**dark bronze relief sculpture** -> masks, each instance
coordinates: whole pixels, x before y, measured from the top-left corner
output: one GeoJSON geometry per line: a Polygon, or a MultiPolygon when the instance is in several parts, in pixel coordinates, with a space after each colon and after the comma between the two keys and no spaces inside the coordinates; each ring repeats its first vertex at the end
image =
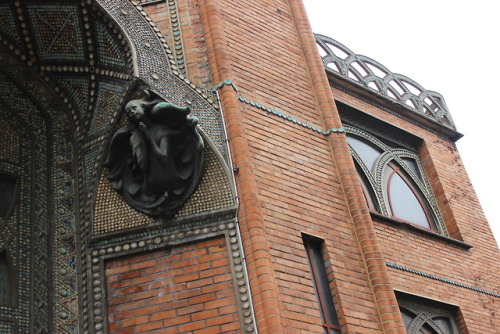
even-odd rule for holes
{"type": "Polygon", "coordinates": [[[143,98],[130,100],[124,108],[129,120],[129,126],[118,129],[111,139],[108,154],[104,165],[109,168],[108,178],[111,182],[114,189],[122,195],[127,203],[140,212],[156,217],[172,217],[192,194],[200,181],[202,172],[204,142],[196,128],[198,121],[196,117],[190,115],[190,108],[177,106],[166,102],[151,90],[144,90],[143,98]]]}

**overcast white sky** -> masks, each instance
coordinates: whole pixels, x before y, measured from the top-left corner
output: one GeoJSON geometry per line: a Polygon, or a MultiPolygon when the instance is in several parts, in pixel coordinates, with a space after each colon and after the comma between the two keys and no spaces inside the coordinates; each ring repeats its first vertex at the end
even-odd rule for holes
{"type": "Polygon", "coordinates": [[[428,90],[435,91],[443,95],[457,128],[465,136],[456,143],[461,156],[498,243],[500,242],[500,163],[500,102],[497,98],[500,94],[500,19],[500,5],[497,1],[487,0],[466,1],[424,0],[415,1],[377,0],[303,0],[314,32],[328,36],[338,41],[355,53],[367,56],[377,61],[393,72],[402,74],[412,79],[428,90]]]}

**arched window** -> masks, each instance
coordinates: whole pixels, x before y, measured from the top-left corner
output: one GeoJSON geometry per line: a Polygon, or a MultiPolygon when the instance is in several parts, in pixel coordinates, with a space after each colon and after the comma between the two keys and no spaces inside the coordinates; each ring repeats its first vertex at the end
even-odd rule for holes
{"type": "Polygon", "coordinates": [[[436,230],[432,217],[427,207],[425,198],[419,190],[418,186],[413,182],[412,178],[407,175],[404,170],[395,163],[392,162],[384,168],[384,180],[385,192],[387,195],[387,200],[391,216],[404,220],[423,227],[436,230]]]}
{"type": "Polygon", "coordinates": [[[459,332],[454,318],[458,315],[458,307],[416,296],[409,295],[396,291],[399,306],[405,327],[408,334],[458,334],[459,332]]]}
{"type": "Polygon", "coordinates": [[[304,234],[302,236],[308,259],[312,276],[313,285],[315,289],[321,315],[321,317],[325,333],[330,334],[340,334],[340,326],[336,310],[334,305],[325,264],[322,253],[323,240],[304,234]]]}
{"type": "Polygon", "coordinates": [[[399,307],[401,312],[407,333],[410,334],[458,334],[458,331],[451,316],[437,315],[423,311],[411,311],[403,307],[399,307]]]}
{"type": "Polygon", "coordinates": [[[408,222],[417,226],[447,234],[432,193],[426,179],[424,170],[416,153],[394,144],[382,141],[376,137],[360,129],[350,126],[345,126],[349,145],[357,167],[359,177],[369,209],[378,212],[386,216],[402,221],[408,222]]]}
{"type": "Polygon", "coordinates": [[[380,212],[380,208],[376,195],[375,195],[370,183],[366,176],[363,172],[359,170],[359,166],[357,166],[358,175],[363,189],[364,196],[370,210],[380,212]]]}

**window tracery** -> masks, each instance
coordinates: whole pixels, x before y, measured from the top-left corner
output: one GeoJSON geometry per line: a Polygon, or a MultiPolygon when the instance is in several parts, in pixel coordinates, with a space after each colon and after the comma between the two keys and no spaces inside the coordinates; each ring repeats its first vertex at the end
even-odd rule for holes
{"type": "Polygon", "coordinates": [[[431,303],[424,304],[409,300],[399,299],[398,302],[405,327],[408,334],[459,334],[458,329],[454,319],[454,315],[452,311],[430,304],[431,303]]]}
{"type": "Polygon", "coordinates": [[[357,166],[357,170],[368,206],[371,210],[392,218],[400,220],[447,235],[446,230],[433,195],[427,180],[418,155],[407,149],[380,139],[365,131],[355,127],[347,125],[345,127],[351,152],[357,166]]]}

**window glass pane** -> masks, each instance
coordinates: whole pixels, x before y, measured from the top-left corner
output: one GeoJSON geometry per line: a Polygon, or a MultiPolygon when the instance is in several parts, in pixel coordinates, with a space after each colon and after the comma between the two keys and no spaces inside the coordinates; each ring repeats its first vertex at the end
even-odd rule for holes
{"type": "Polygon", "coordinates": [[[321,250],[322,240],[305,235],[303,237],[304,245],[306,249],[311,269],[314,285],[318,299],[321,313],[323,319],[325,331],[327,333],[340,333],[339,324],[333,302],[333,300],[329,285],[325,266],[321,250]]]}
{"type": "Polygon", "coordinates": [[[419,333],[424,334],[438,334],[433,328],[426,324],[424,324],[420,329],[419,333]]]}
{"type": "Polygon", "coordinates": [[[352,136],[347,136],[348,142],[352,149],[359,155],[363,162],[371,172],[375,163],[381,154],[382,150],[362,140],[352,136]]]}
{"type": "Polygon", "coordinates": [[[359,178],[368,207],[372,213],[377,212],[385,216],[402,220],[448,235],[441,215],[434,197],[421,162],[416,152],[411,149],[417,143],[412,141],[406,144],[400,144],[401,140],[389,134],[383,138],[376,138],[376,134],[370,133],[346,124],[346,135],[351,152],[355,157],[355,161],[359,178]],[[394,168],[399,168],[399,176],[395,176],[391,183],[392,174],[394,168]],[[387,163],[392,169],[386,167],[387,163]],[[396,141],[391,143],[391,138],[396,141]]]}
{"type": "Polygon", "coordinates": [[[380,212],[378,205],[376,204],[375,197],[373,194],[372,187],[364,175],[360,170],[357,170],[359,179],[363,189],[363,191],[368,207],[372,210],[380,212]]]}
{"type": "Polygon", "coordinates": [[[411,158],[402,158],[402,159],[405,163],[415,174],[415,175],[421,179],[422,179],[418,166],[415,160],[411,158]]]}
{"type": "Polygon", "coordinates": [[[415,315],[409,311],[405,309],[402,308],[400,309],[405,326],[406,329],[408,330],[410,324],[413,319],[414,319],[415,315]]]}
{"type": "Polygon", "coordinates": [[[388,195],[393,216],[416,224],[427,228],[431,228],[428,218],[418,198],[403,178],[399,175],[397,171],[393,170],[389,178],[388,195]]]}
{"type": "Polygon", "coordinates": [[[313,255],[313,259],[311,259],[312,264],[318,292],[321,296],[322,301],[322,307],[324,314],[325,322],[331,324],[338,326],[338,322],[334,306],[332,301],[333,299],[331,293],[323,260],[320,247],[317,245],[313,245],[312,249],[313,255]]]}

